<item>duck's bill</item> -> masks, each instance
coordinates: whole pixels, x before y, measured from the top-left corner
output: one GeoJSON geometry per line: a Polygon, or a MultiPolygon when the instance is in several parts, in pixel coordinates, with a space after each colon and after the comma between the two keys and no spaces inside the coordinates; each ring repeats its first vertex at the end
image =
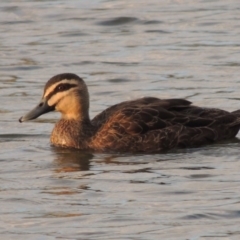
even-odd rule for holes
{"type": "Polygon", "coordinates": [[[31,120],[35,119],[44,114],[54,110],[54,107],[49,106],[46,101],[43,101],[39,104],[33,109],[25,115],[20,118],[19,121],[20,122],[28,121],[31,120]]]}

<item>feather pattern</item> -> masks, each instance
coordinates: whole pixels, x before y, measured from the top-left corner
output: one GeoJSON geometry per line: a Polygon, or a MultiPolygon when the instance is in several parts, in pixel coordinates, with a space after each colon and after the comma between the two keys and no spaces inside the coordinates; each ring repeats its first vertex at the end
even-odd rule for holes
{"type": "Polygon", "coordinates": [[[236,115],[223,110],[197,107],[191,105],[191,102],[183,99],[169,99],[163,100],[156,98],[144,98],[136,100],[124,102],[113,106],[107,109],[98,115],[92,120],[92,124],[98,127],[98,129],[92,138],[91,147],[103,150],[125,151],[138,152],[159,152],[173,148],[180,147],[194,147],[222,140],[233,138],[239,130],[240,126],[240,118],[236,115]]]}

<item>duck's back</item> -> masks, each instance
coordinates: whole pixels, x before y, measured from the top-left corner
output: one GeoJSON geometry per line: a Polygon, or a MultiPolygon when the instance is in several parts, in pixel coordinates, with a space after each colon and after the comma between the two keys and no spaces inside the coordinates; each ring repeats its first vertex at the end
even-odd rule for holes
{"type": "Polygon", "coordinates": [[[156,98],[148,97],[144,98],[125,102],[113,106],[107,109],[93,119],[92,124],[98,129],[89,146],[94,149],[104,151],[108,150],[112,151],[149,152],[158,152],[177,147],[191,147],[232,138],[236,135],[240,127],[240,119],[237,114],[230,113],[226,111],[218,109],[202,108],[191,105],[191,102],[183,99],[167,99],[163,100],[156,98]]]}

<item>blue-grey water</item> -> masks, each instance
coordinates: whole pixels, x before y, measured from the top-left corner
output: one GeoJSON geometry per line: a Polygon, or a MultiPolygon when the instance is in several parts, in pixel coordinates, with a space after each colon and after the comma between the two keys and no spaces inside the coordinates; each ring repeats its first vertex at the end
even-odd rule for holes
{"type": "Polygon", "coordinates": [[[239,139],[199,148],[174,151],[165,154],[145,155],[94,154],[51,147],[49,143],[49,136],[54,124],[60,116],[56,113],[49,113],[32,122],[20,124],[17,119],[39,102],[45,82],[56,73],[73,72],[84,78],[89,87],[91,98],[91,117],[112,104],[144,96],[156,96],[162,98],[185,98],[201,106],[216,107],[231,111],[240,108],[240,4],[238,0],[201,0],[191,1],[183,0],[143,1],[111,0],[71,1],[57,0],[23,0],[15,1],[1,0],[0,5],[0,239],[49,240],[55,239],[150,240],[240,240],[240,161],[239,157],[240,147],[239,139]]]}

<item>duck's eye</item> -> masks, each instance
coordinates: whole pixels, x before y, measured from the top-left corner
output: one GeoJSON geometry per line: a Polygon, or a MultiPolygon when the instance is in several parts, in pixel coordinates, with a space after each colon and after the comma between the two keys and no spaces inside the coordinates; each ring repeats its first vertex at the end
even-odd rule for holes
{"type": "Polygon", "coordinates": [[[76,85],[75,84],[63,83],[61,84],[60,84],[56,87],[55,92],[60,92],[68,90],[71,88],[75,87],[76,85]]]}
{"type": "Polygon", "coordinates": [[[63,85],[59,85],[57,89],[59,91],[65,90],[64,89],[63,85]]]}
{"type": "Polygon", "coordinates": [[[60,84],[57,88],[58,91],[63,91],[68,89],[68,87],[69,89],[68,84],[60,84]]]}

